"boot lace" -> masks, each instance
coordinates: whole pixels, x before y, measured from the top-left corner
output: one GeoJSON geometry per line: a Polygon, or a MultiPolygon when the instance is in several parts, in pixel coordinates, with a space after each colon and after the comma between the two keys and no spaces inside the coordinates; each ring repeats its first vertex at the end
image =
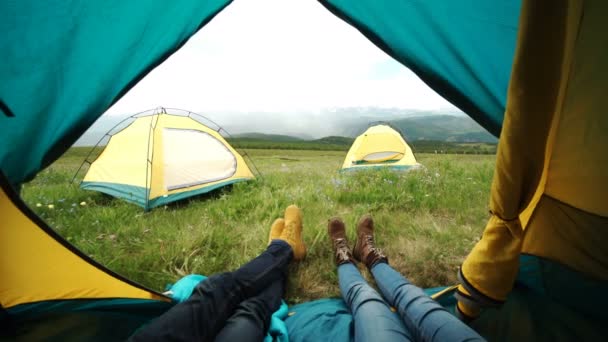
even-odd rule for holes
{"type": "Polygon", "coordinates": [[[364,238],[365,243],[368,247],[368,255],[372,255],[376,257],[384,258],[385,256],[382,251],[382,250],[376,247],[375,246],[374,239],[373,235],[365,235],[364,238]]]}
{"type": "Polygon", "coordinates": [[[342,238],[339,238],[334,240],[334,247],[336,251],[336,257],[340,259],[341,260],[345,260],[350,258],[350,252],[347,243],[346,239],[342,238]]]}
{"type": "Polygon", "coordinates": [[[295,233],[296,235],[296,227],[294,227],[291,225],[288,227],[286,226],[283,231],[284,238],[291,244],[295,244],[296,242],[296,238],[295,233]]]}

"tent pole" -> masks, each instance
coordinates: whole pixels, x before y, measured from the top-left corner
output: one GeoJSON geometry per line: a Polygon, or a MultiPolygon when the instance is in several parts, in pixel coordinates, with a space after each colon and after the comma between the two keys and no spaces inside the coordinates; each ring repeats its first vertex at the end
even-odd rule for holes
{"type": "MultiPolygon", "coordinates": [[[[78,169],[69,184],[73,184],[78,174],[81,170],[84,163],[92,164],[95,160],[91,162],[89,159],[93,152],[101,143],[107,136],[112,136],[119,132],[112,133],[114,130],[128,120],[133,119],[140,115],[144,113],[153,110],[147,110],[132,115],[122,120],[116,124],[103,135],[98,141],[91,149],[78,169]]],[[[129,126],[127,125],[125,128],[129,126]]]]}

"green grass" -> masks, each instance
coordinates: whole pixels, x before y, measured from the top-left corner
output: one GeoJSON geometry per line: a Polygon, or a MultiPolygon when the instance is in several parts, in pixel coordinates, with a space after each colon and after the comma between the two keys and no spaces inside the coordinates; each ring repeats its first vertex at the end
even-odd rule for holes
{"type": "Polygon", "coordinates": [[[355,222],[363,213],[372,213],[377,225],[377,243],[388,253],[391,264],[422,288],[455,283],[457,268],[479,237],[488,217],[487,206],[495,158],[491,155],[450,155],[418,154],[418,159],[426,168],[406,173],[383,170],[339,173],[346,152],[291,150],[248,150],[264,177],[255,181],[236,184],[231,189],[145,212],[139,207],[96,192],[85,191],[68,184],[88,149],[73,149],[23,187],[22,196],[39,215],[62,235],[84,252],[115,271],[156,290],[163,290],[166,285],[189,273],[211,274],[237,268],[260,253],[266,245],[269,228],[274,219],[281,216],[285,207],[295,202],[304,212],[304,234],[309,253],[305,261],[291,269],[287,298],[292,303],[339,294],[336,274],[326,230],[327,218],[338,215],[345,219],[352,243],[355,222]]]}
{"type": "MultiPolygon", "coordinates": [[[[321,139],[306,141],[300,141],[296,140],[290,141],[273,140],[253,138],[233,138],[227,139],[232,146],[239,149],[270,149],[293,150],[339,151],[348,151],[354,141],[354,138],[340,137],[326,137],[321,139]]],[[[480,142],[474,143],[469,143],[427,140],[417,140],[408,142],[415,153],[452,154],[496,154],[497,144],[480,142]]]]}

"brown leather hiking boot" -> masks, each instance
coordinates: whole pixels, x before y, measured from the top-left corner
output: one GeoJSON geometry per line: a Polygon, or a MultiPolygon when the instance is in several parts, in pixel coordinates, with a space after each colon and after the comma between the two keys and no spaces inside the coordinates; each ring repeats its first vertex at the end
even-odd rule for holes
{"type": "Polygon", "coordinates": [[[354,263],[354,260],[346,238],[345,231],[345,226],[343,222],[340,218],[335,217],[328,220],[328,234],[332,242],[332,245],[335,257],[335,262],[338,266],[349,262],[354,263]]]}
{"type": "Polygon", "coordinates": [[[370,269],[376,264],[381,262],[388,263],[388,258],[383,254],[381,250],[375,247],[374,240],[374,224],[371,215],[367,214],[360,218],[357,227],[357,238],[353,252],[354,257],[365,264],[370,269]]]}

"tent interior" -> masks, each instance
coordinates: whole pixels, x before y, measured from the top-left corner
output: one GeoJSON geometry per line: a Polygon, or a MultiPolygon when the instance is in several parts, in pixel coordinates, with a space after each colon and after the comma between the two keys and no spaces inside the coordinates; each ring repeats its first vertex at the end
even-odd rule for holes
{"type": "MultiPolygon", "coordinates": [[[[608,133],[608,116],[602,113],[608,86],[608,39],[604,30],[608,4],[601,0],[507,0],[498,2],[404,1],[383,2],[372,0],[319,0],[320,4],[355,28],[385,52],[417,74],[428,85],[500,139],[490,201],[491,215],[483,235],[460,267],[456,298],[444,296],[443,303],[471,320],[471,325],[489,340],[602,340],[607,317],[608,255],[605,246],[608,239],[608,133]]],[[[0,148],[0,278],[0,337],[15,340],[120,340],[174,305],[169,298],[123,278],[77,250],[30,210],[19,196],[19,188],[68,149],[93,122],[149,72],[164,61],[232,1],[224,0],[145,1],[94,1],[78,6],[71,2],[26,0],[0,3],[0,46],[4,54],[0,69],[0,132],[5,142],[0,148]]],[[[290,340],[352,339],[352,320],[340,300],[320,300],[290,308],[297,313],[286,320],[290,340]]]]}

